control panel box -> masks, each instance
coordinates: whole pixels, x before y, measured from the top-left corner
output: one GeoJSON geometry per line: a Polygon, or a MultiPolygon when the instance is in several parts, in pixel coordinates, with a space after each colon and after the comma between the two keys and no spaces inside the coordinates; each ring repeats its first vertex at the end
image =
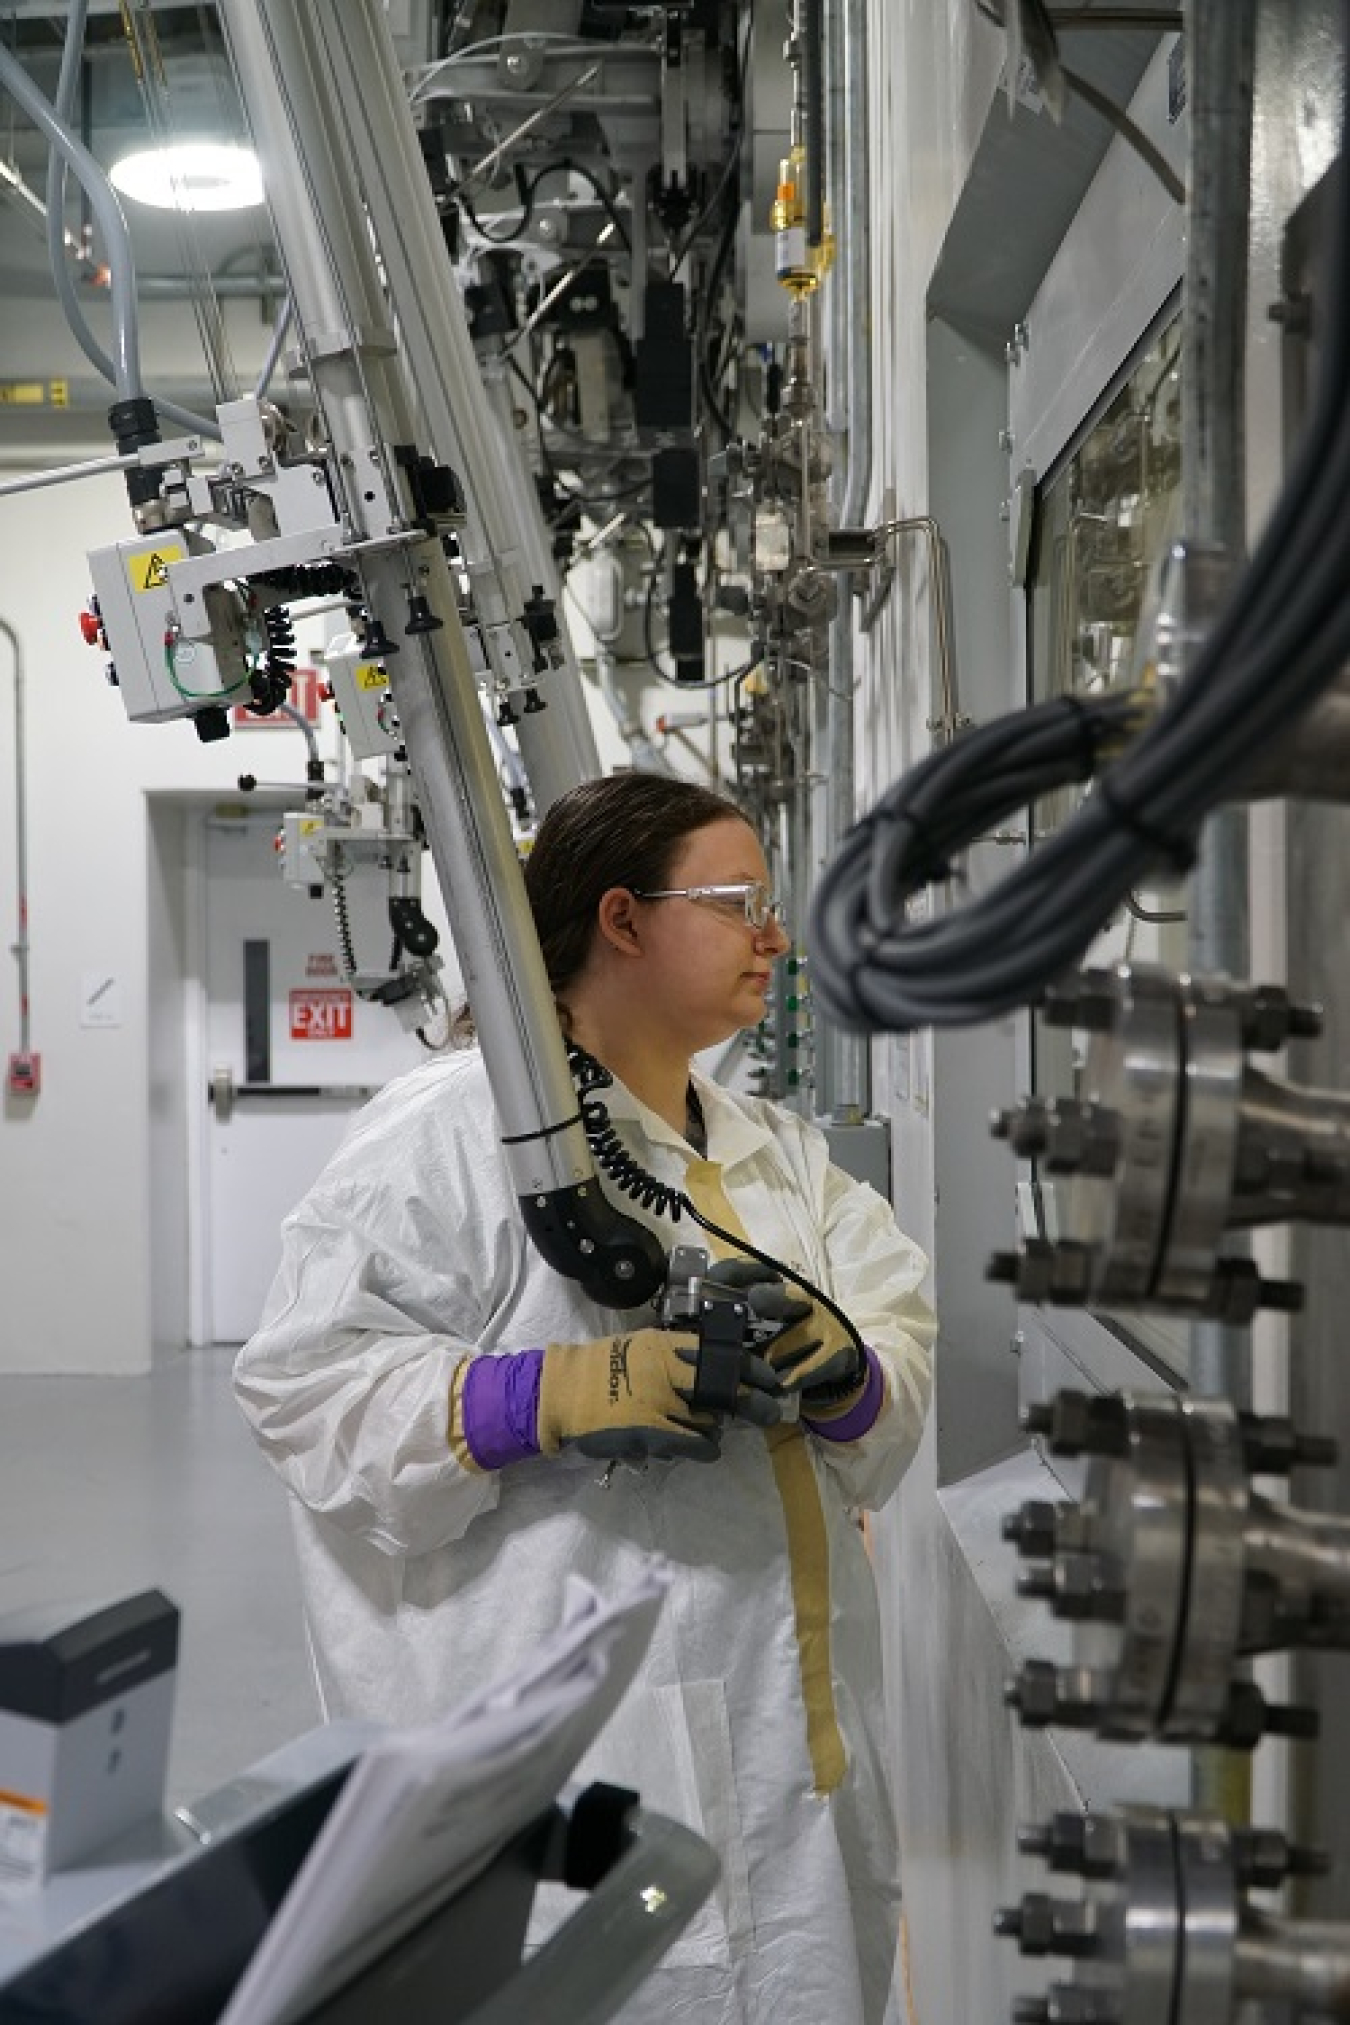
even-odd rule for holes
{"type": "Polygon", "coordinates": [[[353,758],[360,760],[388,755],[401,751],[403,740],[385,668],[365,655],[354,635],[348,635],[331,642],[324,654],[325,673],[353,758]]]}
{"type": "Polygon", "coordinates": [[[235,597],[221,584],[201,592],[211,619],[211,639],[185,637],[169,577],[172,564],[185,560],[189,552],[185,535],[171,530],[94,550],[89,557],[95,597],[92,616],[98,630],[85,632],[91,643],[105,646],[110,656],[108,675],[119,686],[127,713],[134,722],[161,722],[192,714],[198,708],[226,703],[235,694],[247,695],[248,667],[242,616],[235,597]]]}

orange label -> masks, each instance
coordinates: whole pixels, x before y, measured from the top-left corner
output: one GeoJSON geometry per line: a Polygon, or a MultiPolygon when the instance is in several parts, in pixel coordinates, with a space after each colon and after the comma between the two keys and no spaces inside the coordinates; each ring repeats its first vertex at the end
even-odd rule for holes
{"type": "Polygon", "coordinates": [[[31,1796],[20,1795],[0,1788],[0,1806],[6,1806],[38,1816],[44,1816],[49,1810],[46,1802],[31,1796]]]}

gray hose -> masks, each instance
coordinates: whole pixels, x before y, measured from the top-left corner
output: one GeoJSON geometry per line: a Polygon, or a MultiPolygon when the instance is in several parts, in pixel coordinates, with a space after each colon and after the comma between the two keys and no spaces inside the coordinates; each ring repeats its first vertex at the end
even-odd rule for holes
{"type": "Polygon", "coordinates": [[[825,233],[825,66],[823,0],[804,0],[802,57],[806,121],[805,143],[807,156],[806,237],[808,247],[816,251],[823,246],[825,233]]]}
{"type": "Polygon", "coordinates": [[[120,400],[143,398],[133,260],[127,225],[115,192],[91,154],[58,118],[52,106],[8,50],[0,44],[0,82],[77,175],[91,203],[109,251],[116,343],[113,380],[120,400]]]}
{"type": "Polygon", "coordinates": [[[293,304],[291,296],[286,294],[277,316],[267,352],[260,370],[254,391],[255,398],[261,402],[266,396],[278,363],[293,316],[293,304]]]}
{"type": "MultiPolygon", "coordinates": [[[[54,285],[72,335],[94,368],[115,387],[119,400],[144,394],[140,360],[135,267],[127,226],[117,198],[102,169],[75,138],[69,127],[77,90],[89,0],[71,0],[55,102],[49,105],[7,51],[0,50],[0,79],[47,137],[50,147],[46,192],[48,250],[54,285]],[[105,352],[89,328],[66,262],[63,231],[67,168],[74,167],[97,215],[109,253],[117,359],[105,352]]],[[[216,423],[172,402],[157,402],[162,413],[193,432],[219,437],[216,423]]]]}

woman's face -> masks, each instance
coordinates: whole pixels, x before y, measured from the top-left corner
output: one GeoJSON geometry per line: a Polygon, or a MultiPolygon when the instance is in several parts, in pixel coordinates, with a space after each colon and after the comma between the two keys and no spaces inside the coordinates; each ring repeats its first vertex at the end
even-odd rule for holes
{"type": "MultiPolygon", "coordinates": [[[[679,898],[637,902],[643,940],[648,1002],[676,1028],[692,1054],[762,1020],[774,962],[791,945],[789,936],[775,919],[757,931],[747,921],[742,901],[679,898]]],[[[663,884],[670,889],[769,881],[764,853],[752,829],[737,817],[715,821],[684,839],[663,884]]]]}

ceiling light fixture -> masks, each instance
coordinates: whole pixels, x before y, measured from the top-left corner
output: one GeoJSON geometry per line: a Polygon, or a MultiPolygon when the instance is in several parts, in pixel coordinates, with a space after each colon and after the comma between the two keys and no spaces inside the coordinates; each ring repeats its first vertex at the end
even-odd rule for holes
{"type": "Polygon", "coordinates": [[[255,154],[246,147],[216,143],[189,143],[166,148],[143,150],[122,157],[108,172],[114,187],[127,197],[151,207],[196,212],[222,212],[260,205],[264,196],[261,173],[255,154]]]}

